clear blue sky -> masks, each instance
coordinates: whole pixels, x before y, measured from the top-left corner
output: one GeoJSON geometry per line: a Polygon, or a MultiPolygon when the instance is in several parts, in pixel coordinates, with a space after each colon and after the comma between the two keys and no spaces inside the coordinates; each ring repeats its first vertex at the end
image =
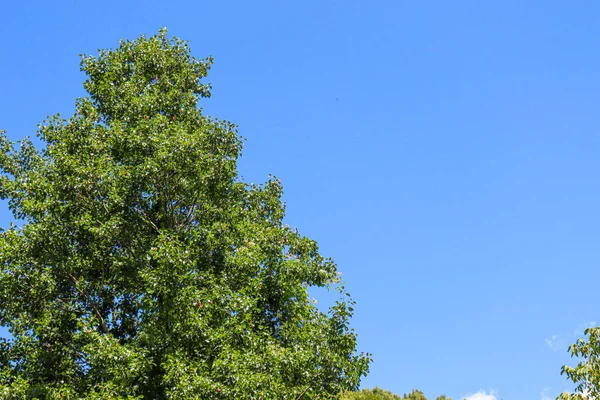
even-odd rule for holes
{"type": "MultiPolygon", "coordinates": [[[[600,320],[598,289],[600,278],[600,190],[597,182],[600,169],[600,3],[593,1],[376,1],[329,0],[325,1],[95,1],[17,1],[4,3],[0,31],[0,126],[15,140],[35,133],[36,125],[50,113],[72,114],[75,98],[84,95],[78,55],[117,45],[119,39],[154,33],[164,25],[175,35],[189,40],[197,58],[212,54],[216,62],[209,78],[213,85],[213,97],[201,103],[207,113],[236,122],[247,141],[239,169],[248,181],[263,182],[271,172],[283,180],[288,208],[288,222],[319,242],[324,253],[335,258],[358,304],[354,321],[362,349],[373,353],[375,361],[363,387],[380,386],[401,394],[420,387],[430,399],[443,392],[455,399],[483,390],[489,399],[522,400],[553,398],[570,385],[560,374],[560,366],[570,361],[566,349],[589,323],[600,320]]],[[[6,210],[1,209],[2,224],[10,219],[6,210]]]]}

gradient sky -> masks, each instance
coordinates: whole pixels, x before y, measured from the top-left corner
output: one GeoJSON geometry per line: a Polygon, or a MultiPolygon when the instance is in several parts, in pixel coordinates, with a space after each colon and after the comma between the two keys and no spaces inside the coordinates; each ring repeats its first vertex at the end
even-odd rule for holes
{"type": "MultiPolygon", "coordinates": [[[[588,325],[600,320],[598,291],[600,226],[598,174],[600,170],[600,3],[593,1],[400,1],[354,0],[300,1],[73,1],[5,1],[0,28],[0,126],[15,140],[35,133],[37,124],[50,114],[72,115],[75,97],[84,95],[78,53],[96,54],[97,49],[117,47],[119,39],[155,34],[163,25],[174,35],[189,40],[196,57],[214,56],[215,64],[208,79],[213,85],[213,98],[201,101],[206,113],[238,123],[246,143],[239,170],[248,182],[264,182],[271,173],[283,180],[289,223],[320,243],[323,253],[336,259],[357,305],[354,321],[361,349],[373,353],[374,363],[362,387],[379,386],[401,394],[419,387],[431,400],[443,392],[456,400],[477,392],[471,399],[543,400],[571,387],[559,370],[570,360],[566,349],[588,325]]],[[[11,218],[3,205],[0,221],[4,226],[11,218]]],[[[331,297],[315,291],[325,305],[331,297]]]]}

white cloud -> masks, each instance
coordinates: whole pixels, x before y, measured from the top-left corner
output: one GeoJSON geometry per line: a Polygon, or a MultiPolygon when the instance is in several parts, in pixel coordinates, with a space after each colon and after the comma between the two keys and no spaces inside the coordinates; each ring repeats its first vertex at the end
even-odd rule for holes
{"type": "Polygon", "coordinates": [[[563,341],[561,337],[561,335],[555,334],[550,337],[551,338],[546,338],[545,341],[546,345],[553,351],[558,351],[558,350],[563,348],[563,341]]]}
{"type": "Polygon", "coordinates": [[[557,334],[553,334],[551,337],[544,339],[545,343],[551,350],[555,352],[560,350],[562,351],[566,351],[568,346],[573,343],[579,338],[583,337],[585,329],[596,326],[598,324],[594,321],[588,321],[579,325],[570,333],[566,332],[562,332],[557,334]]]}
{"type": "Polygon", "coordinates": [[[572,334],[572,338],[579,338],[584,336],[584,331],[588,328],[597,326],[596,322],[594,321],[587,321],[580,325],[574,330],[572,334]]]}
{"type": "Polygon", "coordinates": [[[494,392],[495,391],[489,391],[491,392],[487,393],[484,391],[479,391],[479,392],[465,396],[465,400],[499,400],[494,392]]]}
{"type": "Polygon", "coordinates": [[[545,387],[547,388],[544,388],[540,395],[541,396],[540,399],[543,400],[552,400],[552,399],[549,394],[549,393],[551,389],[550,387],[545,387]]]}

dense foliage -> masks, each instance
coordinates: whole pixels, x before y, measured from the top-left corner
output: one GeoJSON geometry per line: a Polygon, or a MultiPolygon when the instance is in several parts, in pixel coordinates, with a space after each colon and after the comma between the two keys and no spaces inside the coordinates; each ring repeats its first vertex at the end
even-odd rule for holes
{"type": "Polygon", "coordinates": [[[580,339],[569,348],[572,357],[578,357],[580,360],[575,367],[567,366],[562,366],[562,374],[564,374],[572,381],[576,384],[576,393],[564,393],[559,396],[559,399],[570,400],[579,400],[596,399],[600,398],[600,327],[592,327],[585,331],[586,339],[580,339]]]}
{"type": "MultiPolygon", "coordinates": [[[[389,391],[377,387],[373,389],[364,389],[360,391],[352,392],[345,392],[340,396],[340,400],[427,400],[422,391],[418,390],[413,390],[410,394],[405,394],[401,397],[389,391]]],[[[452,400],[443,395],[437,397],[436,400],[452,400]]]]}
{"type": "Polygon", "coordinates": [[[391,392],[377,387],[373,389],[364,389],[360,391],[352,392],[345,392],[340,396],[340,400],[396,400],[402,398],[398,395],[394,394],[391,392]]]}
{"type": "Polygon", "coordinates": [[[282,184],[275,178],[260,186],[246,185],[238,176],[236,162],[243,144],[233,124],[205,116],[198,107],[198,99],[210,96],[210,86],[201,82],[213,60],[192,58],[187,42],[169,38],[164,30],[153,37],[121,42],[118,48],[82,58],[81,67],[88,77],[84,84],[89,96],[77,100],[75,114],[67,120],[55,115],[39,126],[39,137],[44,146],[40,151],[26,138],[17,149],[2,131],[0,138],[0,197],[7,200],[17,222],[0,234],[0,324],[9,328],[13,338],[0,342],[0,399],[80,399],[204,399],[231,398],[298,399],[323,398],[358,388],[360,377],[368,372],[369,356],[356,353],[356,336],[349,327],[353,302],[339,281],[335,262],[320,255],[316,243],[283,223],[282,184]],[[331,285],[341,292],[339,301],[325,315],[310,301],[306,288],[331,285]]]}

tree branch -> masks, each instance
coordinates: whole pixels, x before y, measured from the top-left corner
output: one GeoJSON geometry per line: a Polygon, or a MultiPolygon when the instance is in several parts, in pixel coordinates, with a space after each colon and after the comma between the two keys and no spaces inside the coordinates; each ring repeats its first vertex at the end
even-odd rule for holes
{"type": "Polygon", "coordinates": [[[97,306],[95,302],[82,290],[78,287],[78,279],[73,275],[71,274],[69,275],[74,284],[74,286],[78,293],[86,299],[91,305],[97,317],[99,318],[101,326],[100,327],[103,332],[106,332],[107,330],[104,319],[99,311],[97,306]]]}
{"type": "Polygon", "coordinates": [[[160,234],[161,232],[159,228],[154,223],[143,210],[137,207],[135,207],[135,210],[139,212],[148,223],[151,224],[154,229],[160,234]]]}
{"type": "Polygon", "coordinates": [[[312,387],[312,383],[308,385],[300,394],[296,399],[296,400],[300,400],[307,391],[312,387]]]}

